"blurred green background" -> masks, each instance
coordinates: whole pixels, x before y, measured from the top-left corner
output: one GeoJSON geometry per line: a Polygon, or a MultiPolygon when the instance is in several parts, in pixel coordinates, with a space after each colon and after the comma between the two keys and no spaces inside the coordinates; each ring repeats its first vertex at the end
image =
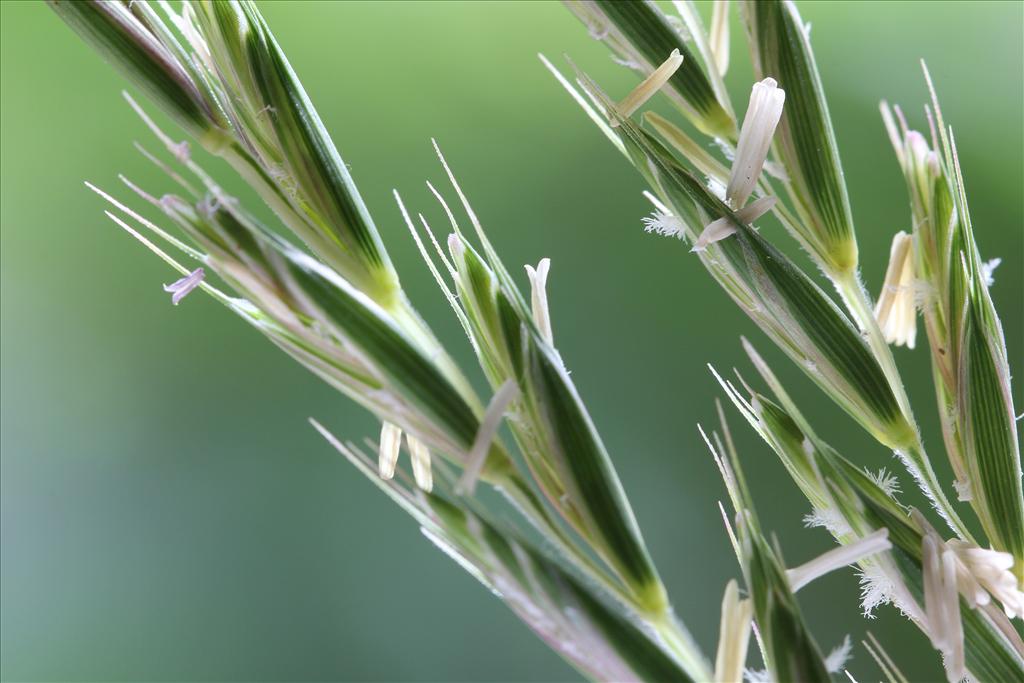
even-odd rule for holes
{"type": "MultiPolygon", "coordinates": [[[[102,203],[81,185],[85,178],[125,195],[115,179],[120,171],[159,194],[169,183],[131,148],[135,138],[157,148],[118,94],[125,83],[40,3],[2,2],[2,94],[2,677],[7,680],[569,680],[577,678],[495,599],[429,545],[411,522],[323,443],[304,420],[311,414],[352,440],[375,434],[374,420],[309,375],[210,300],[197,295],[174,308],[159,286],[177,276],[102,216],[102,203]]],[[[467,364],[470,351],[403,227],[390,195],[393,186],[440,228],[442,215],[422,182],[442,179],[428,139],[437,136],[507,264],[553,260],[549,287],[556,339],[609,447],[678,610],[707,652],[714,653],[721,590],[736,571],[716,507],[724,492],[694,425],[713,421],[716,387],[704,364],[748,370],[737,340],[745,333],[773,360],[826,439],[866,466],[900,468],[775,351],[677,243],[642,234],[642,182],[555,84],[534,55],[569,55],[617,95],[635,83],[557,2],[335,3],[263,3],[263,9],[351,168],[416,304],[467,364]]],[[[1022,5],[1018,3],[805,3],[852,195],[865,279],[877,294],[893,232],[910,227],[904,188],[876,110],[879,98],[901,103],[919,127],[926,93],[917,59],[927,58],[958,140],[975,223],[984,257],[1003,257],[994,288],[1015,370],[1022,360],[1022,5]]],[[[939,679],[937,659],[920,635],[888,607],[871,623],[859,617],[856,579],[847,571],[814,583],[799,598],[824,649],[871,628],[914,680],[939,679]]],[[[801,529],[807,506],[774,457],[735,417],[733,424],[766,526],[779,534],[787,559],[794,565],[830,547],[824,531],[801,529]]],[[[929,445],[949,481],[937,429],[926,352],[898,350],[929,445]]],[[[734,16],[731,85],[738,108],[744,110],[751,78],[745,46],[734,16]]],[[[879,675],[859,646],[850,667],[862,681],[879,675]]],[[[231,189],[239,186],[219,164],[209,163],[231,189]]]]}

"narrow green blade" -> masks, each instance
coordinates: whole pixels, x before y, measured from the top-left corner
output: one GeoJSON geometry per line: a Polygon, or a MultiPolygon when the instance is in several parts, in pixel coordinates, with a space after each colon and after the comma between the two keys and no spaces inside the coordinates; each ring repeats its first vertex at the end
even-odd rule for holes
{"type": "Polygon", "coordinates": [[[856,272],[858,257],[852,215],[837,146],[821,82],[811,48],[807,29],[792,2],[775,0],[742,3],[757,79],[774,78],[787,95],[783,115],[775,134],[775,147],[785,165],[792,195],[804,224],[797,226],[832,273],[843,274],[856,272]]]}
{"type": "Polygon", "coordinates": [[[560,361],[550,351],[531,343],[528,360],[529,386],[550,445],[554,448],[553,460],[563,473],[562,482],[573,490],[570,496],[589,529],[601,539],[606,547],[606,557],[633,589],[642,605],[656,614],[665,611],[667,599],[611,460],[581,400],[560,361]]]}
{"type": "Polygon", "coordinates": [[[652,0],[623,1],[617,0],[589,0],[582,2],[570,1],[565,4],[585,23],[595,22],[601,25],[592,27],[594,32],[614,28],[629,47],[629,51],[654,68],[661,63],[676,49],[683,57],[683,63],[671,78],[667,86],[675,95],[682,110],[697,128],[709,135],[732,141],[737,138],[736,123],[732,115],[718,99],[711,82],[683,37],[652,0]]]}
{"type": "Polygon", "coordinates": [[[155,100],[184,128],[197,138],[201,138],[211,127],[212,115],[202,96],[185,71],[172,55],[122,3],[90,0],[47,0],[47,4],[77,33],[120,71],[155,100]]]}
{"type": "Polygon", "coordinates": [[[1000,360],[1006,359],[990,340],[976,306],[970,305],[962,330],[959,405],[964,426],[964,438],[967,460],[972,473],[974,503],[986,511],[984,526],[993,546],[1011,553],[1015,560],[1015,574],[1024,577],[1024,510],[1016,422],[1011,410],[1012,402],[1008,395],[1009,379],[1000,373],[1000,360]]]}
{"type": "Polygon", "coordinates": [[[783,565],[759,532],[751,532],[748,547],[748,571],[755,616],[767,655],[767,665],[773,680],[827,683],[831,681],[820,649],[808,630],[801,611],[790,588],[783,565]]]}

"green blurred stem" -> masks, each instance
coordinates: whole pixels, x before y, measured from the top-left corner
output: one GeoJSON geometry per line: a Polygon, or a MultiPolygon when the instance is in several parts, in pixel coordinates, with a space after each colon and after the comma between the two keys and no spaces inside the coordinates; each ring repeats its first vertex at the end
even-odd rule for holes
{"type": "Polygon", "coordinates": [[[947,498],[935,474],[923,445],[900,374],[896,366],[892,352],[879,327],[868,295],[855,271],[832,275],[833,281],[848,310],[867,337],[869,346],[885,374],[902,412],[909,434],[903,429],[894,428],[892,434],[883,435],[886,445],[904,454],[910,464],[918,470],[916,478],[954,532],[966,540],[973,541],[972,536],[947,498]]]}

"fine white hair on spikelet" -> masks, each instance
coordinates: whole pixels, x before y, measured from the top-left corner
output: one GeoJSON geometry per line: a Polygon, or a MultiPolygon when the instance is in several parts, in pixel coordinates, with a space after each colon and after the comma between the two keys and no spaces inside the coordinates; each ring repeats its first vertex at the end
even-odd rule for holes
{"type": "MultiPolygon", "coordinates": [[[[452,226],[445,251],[422,214],[410,213],[395,192],[400,215],[474,350],[472,376],[414,308],[345,163],[255,2],[184,2],[179,14],[168,2],[50,3],[56,12],[134,77],[190,139],[171,138],[129,97],[129,102],[166,148],[167,164],[142,151],[185,191],[186,198],[129,187],[173,221],[188,240],[183,241],[97,189],[120,214],[108,216],[175,269],[172,304],[197,288],[238,314],[306,368],[371,412],[382,424],[376,460],[313,424],[346,459],[417,522],[426,536],[490,590],[590,680],[786,680],[800,671],[785,664],[802,659],[807,672],[842,672],[852,650],[849,636],[823,657],[794,600],[765,601],[766,590],[785,597],[828,572],[859,567],[864,616],[889,602],[909,617],[948,659],[950,675],[1022,680],[1008,621],[1024,613],[1024,592],[1020,591],[1019,460],[1012,404],[1005,339],[988,291],[1000,258],[983,261],[973,235],[956,148],[937,104],[927,114],[932,141],[909,129],[902,111],[882,105],[882,116],[911,192],[911,220],[896,234],[877,306],[860,279],[882,256],[857,244],[847,187],[806,24],[793,3],[741,3],[755,78],[742,120],[734,113],[723,78],[729,65],[729,2],[716,0],[709,37],[694,3],[678,0],[670,17],[655,3],[565,3],[640,81],[618,103],[581,70],[567,80],[542,56],[546,68],[647,182],[654,212],[640,219],[645,232],[692,243],[695,258],[743,311],[835,403],[902,462],[954,535],[947,539],[899,500],[900,483],[885,467],[873,473],[820,438],[763,360],[750,356],[770,391],[717,379],[746,421],[769,444],[812,507],[803,524],[825,528],[839,544],[787,570],[778,544],[762,533],[739,455],[720,406],[721,432],[699,430],[723,475],[735,515],[725,526],[747,588],[726,584],[714,670],[675,614],[607,450],[553,339],[547,291],[548,258],[526,268],[527,296],[505,266],[436,142],[439,160],[462,206],[460,218],[428,182],[452,226]],[[938,482],[890,344],[914,348],[919,313],[927,332],[943,430],[960,500],[970,501],[984,532],[976,542],[938,482]],[[202,169],[193,154],[219,156],[268,206],[266,225],[202,169]],[[773,229],[777,223],[808,254],[817,272],[795,260],[773,229]],[[759,642],[764,670],[743,670],[750,634],[759,642]],[[200,262],[189,269],[132,226],[200,262]],[[687,130],[648,108],[656,101],[684,116],[687,130]],[[473,377],[494,393],[485,406],[473,377]],[[398,465],[403,439],[412,469],[398,465]],[[487,487],[505,494],[511,506],[498,503],[487,487]]],[[[599,319],[611,326],[625,321],[612,297],[599,319]]],[[[638,396],[615,396],[623,412],[643,406],[638,396]]],[[[699,328],[730,322],[716,310],[699,328]]],[[[639,428],[631,436],[640,448],[652,441],[639,428]]],[[[425,583],[430,577],[410,567],[411,580],[425,583]]],[[[651,241],[649,248],[675,249],[675,243],[651,241]]],[[[845,446],[848,434],[821,435],[845,446]]],[[[605,368],[629,365],[612,354],[605,368]]],[[[686,287],[694,301],[707,292],[686,287]]]]}
{"type": "Polygon", "coordinates": [[[685,225],[680,219],[675,216],[657,210],[641,219],[645,232],[668,237],[674,237],[681,240],[686,240],[686,230],[685,225]]]}
{"type": "Polygon", "coordinates": [[[836,537],[850,533],[851,529],[845,518],[834,508],[829,507],[827,508],[816,508],[802,518],[806,528],[819,527],[824,528],[836,537]]]}
{"type": "Polygon", "coordinates": [[[894,586],[890,578],[877,565],[869,564],[858,572],[860,579],[860,599],[863,615],[867,618],[875,618],[874,611],[879,607],[893,602],[894,586]]]}
{"type": "Polygon", "coordinates": [[[981,274],[986,286],[990,287],[994,285],[994,271],[1002,262],[1001,258],[997,257],[986,261],[981,264],[981,274]]]}
{"type": "Polygon", "coordinates": [[[895,474],[889,472],[883,467],[876,472],[866,472],[867,476],[888,496],[892,498],[901,493],[899,481],[895,474]]]}

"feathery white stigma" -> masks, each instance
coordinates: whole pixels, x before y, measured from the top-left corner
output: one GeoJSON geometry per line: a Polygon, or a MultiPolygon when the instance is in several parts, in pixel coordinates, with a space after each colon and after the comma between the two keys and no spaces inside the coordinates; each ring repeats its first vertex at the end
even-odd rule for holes
{"type": "Polygon", "coordinates": [[[895,602],[896,588],[892,580],[876,565],[867,565],[859,572],[860,580],[860,599],[863,617],[875,619],[874,611],[880,606],[895,602]]]}
{"type": "MultiPolygon", "coordinates": [[[[702,251],[710,244],[736,233],[736,226],[730,219],[722,217],[708,224],[701,233],[691,250],[695,252],[702,251]]],[[[748,225],[769,211],[776,202],[776,196],[766,196],[758,199],[750,204],[735,211],[736,219],[748,225]]]]}
{"type": "Polygon", "coordinates": [[[851,655],[852,643],[849,635],[846,635],[842,643],[829,652],[825,659],[825,664],[826,670],[830,673],[837,673],[844,668],[851,655]]]}
{"type": "Polygon", "coordinates": [[[1001,263],[1003,259],[997,257],[981,263],[981,274],[984,282],[987,287],[992,287],[994,284],[994,271],[1001,263]]]}
{"type": "Polygon", "coordinates": [[[798,567],[787,570],[787,577],[790,583],[792,591],[795,592],[812,581],[832,571],[860,561],[870,556],[890,549],[892,545],[888,538],[888,529],[883,528],[847,545],[837,547],[798,567]]]}
{"type": "MultiPolygon", "coordinates": [[[[684,62],[679,50],[675,49],[666,60],[620,102],[616,107],[618,114],[623,118],[627,118],[633,114],[661,89],[684,62]]],[[[616,128],[619,124],[618,119],[613,119],[609,125],[616,128]]]]}
{"type": "Polygon", "coordinates": [[[749,599],[740,600],[737,581],[729,580],[722,601],[719,639],[714,672],[714,681],[721,683],[730,683],[741,680],[748,648],[752,617],[752,606],[749,599]]]}
{"type": "Polygon", "coordinates": [[[204,268],[199,267],[186,276],[181,278],[170,284],[163,285],[163,290],[172,294],[172,305],[178,305],[181,300],[200,284],[205,276],[204,268]]]}
{"type": "Polygon", "coordinates": [[[805,527],[821,527],[825,529],[835,536],[840,536],[851,533],[852,530],[845,518],[835,509],[831,507],[825,507],[821,508],[815,507],[812,512],[804,516],[803,520],[805,527]]]}
{"type": "Polygon", "coordinates": [[[645,232],[656,234],[669,237],[674,237],[681,240],[686,238],[686,229],[684,224],[678,217],[660,210],[656,210],[650,216],[646,216],[641,219],[645,232]]]}
{"type": "Polygon", "coordinates": [[[399,454],[402,433],[400,428],[388,422],[383,422],[382,427],[379,446],[378,468],[380,476],[385,479],[391,479],[394,475],[399,454]]]}
{"type": "Polygon", "coordinates": [[[884,283],[875,308],[875,316],[887,342],[898,346],[905,345],[910,349],[914,349],[916,338],[916,310],[913,283],[914,278],[913,259],[913,238],[901,230],[893,238],[888,266],[884,283]]]}
{"type": "Polygon", "coordinates": [[[756,186],[766,159],[775,130],[782,115],[785,93],[773,78],[767,78],[753,85],[748,108],[742,125],[729,181],[726,191],[727,200],[734,209],[742,207],[750,196],[756,186]]]}
{"type": "Polygon", "coordinates": [[[431,458],[429,450],[425,444],[411,435],[406,434],[407,443],[410,451],[413,473],[416,484],[421,489],[427,492],[431,492],[433,483],[431,465],[431,458]]]}
{"type": "Polygon", "coordinates": [[[525,266],[531,285],[531,301],[533,317],[544,340],[549,344],[553,345],[553,336],[550,319],[546,291],[546,282],[550,267],[550,258],[542,258],[535,269],[529,265],[525,266]]]}
{"type": "Polygon", "coordinates": [[[883,467],[876,473],[866,472],[867,476],[881,489],[883,493],[891,498],[901,492],[899,481],[895,475],[889,472],[883,467]]]}

